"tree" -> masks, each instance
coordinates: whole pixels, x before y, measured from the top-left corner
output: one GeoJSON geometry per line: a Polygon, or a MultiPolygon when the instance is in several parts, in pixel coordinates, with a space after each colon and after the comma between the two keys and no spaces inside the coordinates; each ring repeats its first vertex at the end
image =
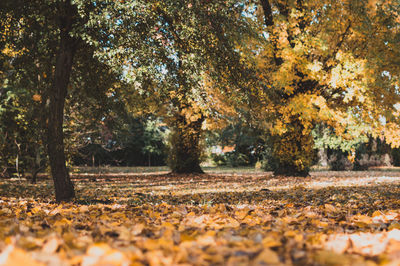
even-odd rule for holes
{"type": "MultiPolygon", "coordinates": [[[[311,134],[314,125],[324,123],[335,129],[335,134],[342,135],[349,124],[357,125],[366,129],[362,133],[381,134],[384,127],[379,118],[386,117],[387,121],[393,121],[392,113],[399,96],[395,89],[398,82],[398,64],[393,63],[399,58],[398,48],[393,46],[398,34],[395,29],[398,24],[399,8],[395,1],[372,1],[367,9],[362,2],[350,1],[302,1],[260,0],[257,7],[259,33],[265,37],[264,49],[257,50],[258,58],[257,63],[261,86],[258,92],[262,108],[268,112],[255,113],[260,119],[267,120],[267,126],[273,137],[273,154],[277,162],[274,172],[279,175],[307,175],[311,166],[314,144],[311,134]],[[384,73],[390,73],[390,79],[386,78],[384,73]]],[[[254,50],[255,44],[249,47],[254,50]]]]}
{"type": "Polygon", "coordinates": [[[74,187],[70,179],[68,171],[65,162],[63,127],[65,98],[66,98],[75,54],[80,40],[71,36],[74,24],[78,15],[77,8],[68,0],[65,1],[57,3],[56,9],[59,17],[56,25],[59,31],[59,39],[58,50],[56,56],[53,83],[47,92],[49,99],[48,111],[47,144],[51,170],[55,188],[57,201],[68,201],[75,197],[74,187]]]}
{"type": "MultiPolygon", "coordinates": [[[[205,120],[213,116],[210,100],[205,84],[205,79],[236,80],[231,86],[236,87],[244,77],[244,68],[237,51],[236,46],[247,33],[244,29],[248,29],[247,21],[242,15],[244,5],[235,1],[137,1],[133,4],[121,2],[114,3],[98,13],[99,21],[105,22],[100,27],[107,29],[107,33],[113,37],[112,45],[97,52],[100,58],[116,68],[121,68],[122,60],[126,79],[131,85],[131,91],[127,92],[127,103],[136,106],[139,98],[145,102],[148,112],[154,112],[162,117],[172,130],[171,139],[171,151],[169,161],[173,172],[180,173],[202,172],[200,165],[200,158],[202,151],[201,142],[204,124],[205,120]]],[[[221,81],[220,88],[224,87],[221,81]]]]}
{"type": "Polygon", "coordinates": [[[35,184],[37,175],[40,171],[44,169],[47,164],[47,160],[42,138],[43,134],[43,130],[41,126],[41,120],[38,116],[40,113],[40,103],[35,101],[35,96],[28,90],[12,88],[4,85],[0,98],[0,165],[3,169],[1,174],[9,177],[11,173],[7,170],[14,169],[16,173],[19,177],[24,173],[31,172],[31,181],[35,184]]]}
{"type": "Polygon", "coordinates": [[[100,124],[101,128],[95,129],[91,132],[99,134],[91,134],[84,138],[85,142],[76,148],[73,153],[73,160],[76,165],[107,165],[130,166],[142,166],[165,165],[166,151],[166,135],[168,130],[159,119],[152,117],[133,117],[128,113],[119,113],[117,117],[112,117],[112,123],[106,119],[104,123],[100,124]]]}
{"type": "MultiPolygon", "coordinates": [[[[90,29],[85,26],[90,18],[90,10],[94,9],[95,3],[84,1],[24,1],[6,1],[1,3],[1,23],[9,28],[5,35],[5,43],[15,45],[17,50],[24,51],[23,55],[12,58],[12,68],[17,71],[9,79],[13,84],[13,88],[36,91],[36,97],[41,101],[41,109],[39,113],[43,118],[41,128],[45,128],[47,151],[49,158],[50,166],[55,188],[56,201],[70,201],[76,195],[66,165],[66,159],[63,127],[65,119],[64,114],[65,104],[68,94],[74,87],[83,85],[88,89],[99,87],[103,93],[105,90],[98,81],[91,85],[88,78],[93,78],[93,68],[82,69],[81,65],[89,66],[94,65],[104,69],[105,65],[99,65],[97,60],[93,57],[94,50],[93,45],[84,41],[82,32],[88,33],[90,29]],[[92,70],[90,75],[85,74],[88,69],[92,70]]],[[[93,30],[89,33],[98,40],[106,41],[107,37],[101,36],[102,32],[93,30]]],[[[116,76],[114,72],[106,70],[107,78],[114,76],[102,85],[109,86],[109,81],[114,81],[116,76]]],[[[98,75],[102,70],[96,69],[98,75]]]]}
{"type": "Polygon", "coordinates": [[[9,40],[18,37],[21,33],[18,27],[14,28],[15,19],[8,14],[6,8],[2,8],[0,23],[1,27],[5,29],[2,33],[0,39],[1,84],[0,85],[0,129],[1,134],[0,143],[0,165],[3,169],[3,174],[10,176],[7,169],[12,169],[19,177],[22,173],[30,172],[32,176],[32,182],[36,182],[36,177],[39,171],[43,170],[47,163],[43,138],[44,134],[43,122],[45,121],[42,110],[43,103],[40,94],[41,89],[43,89],[43,77],[37,62],[31,60],[28,55],[26,48],[22,46],[20,42],[14,42],[9,40]],[[23,70],[18,67],[19,64],[27,65],[23,70]],[[26,62],[21,58],[29,58],[26,62]]]}
{"type": "MultiPolygon", "coordinates": [[[[43,112],[45,114],[47,126],[46,130],[47,136],[46,141],[52,175],[55,187],[57,201],[68,201],[74,197],[74,189],[65,164],[65,160],[63,134],[63,120],[64,104],[75,52],[78,44],[78,40],[71,36],[73,25],[78,16],[76,7],[69,1],[44,2],[40,3],[36,1],[6,1],[1,5],[4,5],[3,12],[5,12],[6,16],[11,18],[13,30],[17,33],[10,36],[10,41],[15,41],[21,48],[27,50],[26,55],[23,60],[31,59],[35,62],[38,69],[40,69],[42,64],[47,66],[48,70],[44,75],[50,77],[50,86],[45,85],[41,97],[44,104],[47,110],[43,112]],[[44,38],[41,40],[36,38],[40,36],[44,38]],[[50,53],[46,56],[45,57],[45,53],[50,53]]],[[[31,79],[43,74],[40,72],[35,75],[30,76],[31,79]]]]}

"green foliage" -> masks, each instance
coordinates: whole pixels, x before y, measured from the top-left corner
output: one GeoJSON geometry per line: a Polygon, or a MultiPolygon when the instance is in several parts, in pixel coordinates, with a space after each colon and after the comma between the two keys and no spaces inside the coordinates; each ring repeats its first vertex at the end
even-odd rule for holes
{"type": "Polygon", "coordinates": [[[38,171],[43,170],[47,162],[45,150],[45,146],[42,138],[44,134],[41,124],[41,118],[40,103],[33,100],[33,96],[31,91],[11,86],[6,83],[0,89],[0,176],[4,175],[9,177],[11,173],[18,174],[30,173],[34,177],[38,171]]]}
{"type": "Polygon", "coordinates": [[[86,144],[82,145],[73,155],[73,161],[75,165],[89,165],[98,166],[103,165],[126,166],[143,166],[164,165],[166,158],[166,137],[168,130],[165,126],[162,126],[160,120],[149,117],[140,117],[136,118],[128,116],[111,128],[105,127],[99,129],[100,139],[87,139],[86,144]]]}
{"type": "Polygon", "coordinates": [[[239,152],[233,151],[234,152],[230,152],[226,153],[226,157],[227,165],[229,166],[236,167],[243,166],[247,166],[251,165],[251,162],[249,157],[245,154],[239,152]]]}
{"type": "Polygon", "coordinates": [[[227,165],[227,161],[226,154],[219,154],[213,153],[210,155],[212,160],[215,165],[220,166],[225,166],[227,165]]]}
{"type": "Polygon", "coordinates": [[[241,153],[234,151],[230,152],[228,152],[221,154],[211,154],[211,158],[216,165],[219,166],[228,166],[232,167],[247,166],[251,165],[250,160],[246,154],[241,153]]]}
{"type": "Polygon", "coordinates": [[[312,135],[314,139],[315,147],[317,149],[324,148],[328,148],[334,150],[340,150],[344,152],[354,151],[360,147],[364,143],[368,142],[368,138],[363,132],[363,126],[360,125],[356,126],[348,126],[345,130],[345,134],[341,135],[336,134],[334,129],[330,127],[322,125],[317,125],[312,131],[312,135]]]}
{"type": "Polygon", "coordinates": [[[233,167],[254,165],[262,156],[265,143],[265,133],[262,131],[242,121],[238,121],[229,125],[222,129],[207,132],[207,145],[210,147],[217,146],[224,147],[228,146],[233,148],[233,151],[226,152],[222,154],[217,154],[211,153],[211,159],[218,165],[228,165],[233,167]]]}
{"type": "Polygon", "coordinates": [[[137,165],[145,165],[149,166],[154,165],[164,165],[166,160],[167,152],[166,140],[169,130],[162,124],[160,120],[153,117],[142,117],[136,118],[132,117],[128,117],[121,128],[113,128],[114,135],[112,139],[112,145],[107,146],[115,151],[111,152],[112,159],[120,165],[132,166],[137,165]]]}

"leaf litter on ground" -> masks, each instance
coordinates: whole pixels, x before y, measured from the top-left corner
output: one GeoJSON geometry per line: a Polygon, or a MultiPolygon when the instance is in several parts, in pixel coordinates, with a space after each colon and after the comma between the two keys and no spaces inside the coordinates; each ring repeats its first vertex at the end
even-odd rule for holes
{"type": "Polygon", "coordinates": [[[34,185],[14,180],[0,180],[0,265],[123,265],[353,265],[400,265],[400,182],[395,173],[363,172],[346,174],[322,172],[307,178],[277,178],[267,174],[203,175],[165,175],[118,177],[98,176],[95,181],[78,177],[74,179],[78,197],[74,202],[59,204],[53,202],[52,186],[50,180],[45,179],[34,185]]]}

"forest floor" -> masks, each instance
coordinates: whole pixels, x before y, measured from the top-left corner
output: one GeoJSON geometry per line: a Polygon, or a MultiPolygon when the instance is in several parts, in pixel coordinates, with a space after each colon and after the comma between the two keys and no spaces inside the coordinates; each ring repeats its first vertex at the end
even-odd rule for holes
{"type": "Polygon", "coordinates": [[[41,179],[34,185],[22,180],[0,180],[0,265],[143,265],[381,265],[400,265],[400,171],[338,172],[314,172],[307,178],[284,178],[274,177],[269,173],[247,171],[239,172],[209,172],[204,175],[178,175],[165,174],[161,168],[160,173],[88,173],[73,174],[77,198],[73,203],[55,204],[51,179],[41,179]]]}

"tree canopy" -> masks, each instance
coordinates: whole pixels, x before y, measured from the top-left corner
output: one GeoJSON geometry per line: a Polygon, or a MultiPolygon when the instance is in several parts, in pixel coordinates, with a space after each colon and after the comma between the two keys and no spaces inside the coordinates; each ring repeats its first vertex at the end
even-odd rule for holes
{"type": "Polygon", "coordinates": [[[348,138],[354,137],[352,129],[359,134],[371,134],[375,136],[383,136],[394,146],[398,146],[398,139],[392,135],[398,126],[395,122],[399,98],[398,91],[398,83],[399,65],[395,62],[399,55],[398,43],[399,33],[399,5],[397,1],[369,1],[368,5],[357,1],[276,1],[262,0],[253,4],[257,15],[256,26],[264,39],[264,43],[252,42],[247,49],[247,53],[256,53],[257,57],[256,63],[260,84],[256,92],[259,100],[259,112],[254,112],[258,120],[266,120],[266,126],[274,137],[273,152],[277,161],[275,172],[279,174],[308,174],[313,146],[311,131],[315,126],[322,123],[333,129],[336,135],[348,138]]]}

